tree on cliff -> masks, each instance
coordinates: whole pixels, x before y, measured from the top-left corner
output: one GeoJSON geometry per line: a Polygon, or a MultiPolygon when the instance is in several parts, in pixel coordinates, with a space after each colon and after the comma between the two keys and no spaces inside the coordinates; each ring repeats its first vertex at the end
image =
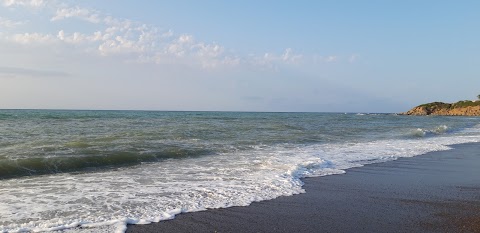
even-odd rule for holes
{"type": "Polygon", "coordinates": [[[479,95],[477,97],[480,101],[480,95],[479,95]]]}

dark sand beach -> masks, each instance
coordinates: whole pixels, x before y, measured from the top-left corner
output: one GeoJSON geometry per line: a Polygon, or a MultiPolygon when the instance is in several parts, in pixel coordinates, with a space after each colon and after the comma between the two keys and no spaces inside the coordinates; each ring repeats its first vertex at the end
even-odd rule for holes
{"type": "Polygon", "coordinates": [[[480,232],[480,144],[464,144],[454,146],[453,150],[430,153],[412,158],[405,158],[384,163],[373,164],[347,170],[347,174],[304,179],[306,193],[287,197],[281,197],[273,200],[254,203],[246,207],[236,207],[176,215],[175,219],[147,225],[128,225],[127,233],[150,232],[480,232]]]}

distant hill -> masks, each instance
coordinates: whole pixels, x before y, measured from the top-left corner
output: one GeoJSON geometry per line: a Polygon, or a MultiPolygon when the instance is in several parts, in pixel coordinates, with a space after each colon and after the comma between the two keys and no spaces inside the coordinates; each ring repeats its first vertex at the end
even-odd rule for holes
{"type": "Polygon", "coordinates": [[[401,115],[432,115],[455,116],[480,116],[480,101],[471,101],[467,100],[465,101],[461,101],[454,103],[433,102],[431,103],[423,104],[413,108],[405,113],[401,113],[401,115]]]}

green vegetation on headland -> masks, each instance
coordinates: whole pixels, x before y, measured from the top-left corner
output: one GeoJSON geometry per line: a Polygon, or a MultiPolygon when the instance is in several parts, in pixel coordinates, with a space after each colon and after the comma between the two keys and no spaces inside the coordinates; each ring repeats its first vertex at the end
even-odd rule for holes
{"type": "Polygon", "coordinates": [[[479,100],[475,101],[466,100],[453,103],[434,102],[420,105],[404,113],[401,113],[401,115],[435,115],[458,116],[480,116],[480,94],[479,96],[479,100]]]}
{"type": "Polygon", "coordinates": [[[451,103],[435,102],[419,105],[418,107],[423,107],[431,109],[442,108],[450,109],[467,107],[470,106],[480,106],[480,101],[475,101],[466,100],[462,101],[459,101],[455,103],[451,103]]]}

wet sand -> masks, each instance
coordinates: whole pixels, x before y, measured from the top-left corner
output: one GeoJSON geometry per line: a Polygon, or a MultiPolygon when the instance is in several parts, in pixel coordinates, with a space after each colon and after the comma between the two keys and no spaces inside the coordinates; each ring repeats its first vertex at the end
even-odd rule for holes
{"type": "Polygon", "coordinates": [[[304,179],[306,193],[267,201],[253,203],[249,206],[218,209],[177,215],[175,219],[147,225],[128,225],[127,233],[152,232],[480,232],[480,144],[463,144],[454,146],[453,150],[430,153],[412,158],[405,158],[384,163],[373,164],[347,170],[346,174],[304,179]]]}

